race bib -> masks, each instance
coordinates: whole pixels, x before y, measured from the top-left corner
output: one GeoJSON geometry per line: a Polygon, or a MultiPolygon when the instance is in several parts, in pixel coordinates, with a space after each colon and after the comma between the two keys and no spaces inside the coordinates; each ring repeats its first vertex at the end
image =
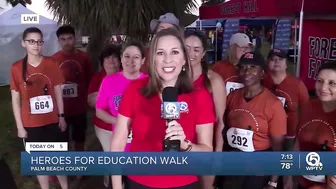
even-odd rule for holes
{"type": "Polygon", "coordinates": [[[244,86],[243,84],[235,82],[227,82],[226,85],[226,89],[227,95],[231,92],[237,89],[243,88],[244,86]]]}
{"type": "Polygon", "coordinates": [[[280,100],[283,106],[284,108],[285,106],[286,99],[282,97],[278,97],[280,96],[276,97],[280,100]]]}
{"type": "Polygon", "coordinates": [[[232,148],[236,148],[242,151],[247,152],[251,152],[255,151],[253,143],[253,136],[254,132],[249,130],[232,127],[227,132],[227,139],[229,144],[232,148]]]}
{"type": "Polygon", "coordinates": [[[53,103],[52,99],[50,95],[43,95],[39,96],[30,98],[30,106],[31,114],[44,114],[49,113],[53,111],[53,103]]]}
{"type": "Polygon", "coordinates": [[[325,177],[327,176],[323,175],[303,175],[303,177],[311,181],[317,182],[324,183],[326,182],[325,177]]]}
{"type": "Polygon", "coordinates": [[[131,143],[132,139],[133,139],[133,135],[132,130],[128,136],[127,143],[131,143]]]}
{"type": "Polygon", "coordinates": [[[63,97],[66,98],[73,98],[78,96],[78,88],[76,83],[65,83],[67,84],[62,84],[61,86],[63,93],[63,97]]]}

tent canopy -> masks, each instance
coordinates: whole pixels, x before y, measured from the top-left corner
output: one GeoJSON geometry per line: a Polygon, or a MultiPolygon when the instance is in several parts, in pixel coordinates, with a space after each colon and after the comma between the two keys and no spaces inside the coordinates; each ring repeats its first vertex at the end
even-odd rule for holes
{"type": "Polygon", "coordinates": [[[44,43],[42,51],[43,55],[49,56],[53,54],[59,50],[58,40],[55,33],[58,28],[57,22],[48,19],[42,16],[39,16],[39,24],[21,24],[21,14],[36,14],[36,13],[19,4],[0,15],[0,53],[0,86],[9,84],[9,78],[10,68],[13,63],[25,56],[26,52],[21,45],[22,33],[26,28],[31,27],[38,27],[42,31],[43,35],[44,43]]]}
{"type": "MultiPolygon", "coordinates": [[[[21,14],[36,14],[36,13],[28,9],[22,5],[20,4],[19,4],[12,8],[0,15],[0,26],[21,25],[21,14]]],[[[39,16],[39,24],[44,24],[42,25],[50,24],[55,25],[56,22],[47,18],[43,17],[44,16],[39,16]]]]}
{"type": "Polygon", "coordinates": [[[298,16],[301,10],[302,4],[304,2],[304,9],[305,15],[336,15],[336,6],[334,6],[334,0],[233,0],[216,5],[212,6],[201,6],[199,9],[200,20],[209,19],[238,18],[245,18],[268,17],[275,17],[298,16]]]}

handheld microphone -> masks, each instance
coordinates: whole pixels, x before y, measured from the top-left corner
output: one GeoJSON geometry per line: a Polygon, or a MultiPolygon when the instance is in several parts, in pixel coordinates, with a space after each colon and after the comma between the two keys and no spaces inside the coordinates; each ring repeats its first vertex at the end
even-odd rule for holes
{"type": "MultiPolygon", "coordinates": [[[[167,87],[165,88],[164,88],[162,93],[163,107],[163,115],[162,117],[167,120],[167,123],[180,118],[180,104],[181,103],[177,102],[178,92],[177,88],[173,87],[167,87]]],[[[169,138],[168,138],[163,141],[163,151],[175,152],[180,151],[180,144],[181,146],[180,140],[169,140],[169,138]]]]}

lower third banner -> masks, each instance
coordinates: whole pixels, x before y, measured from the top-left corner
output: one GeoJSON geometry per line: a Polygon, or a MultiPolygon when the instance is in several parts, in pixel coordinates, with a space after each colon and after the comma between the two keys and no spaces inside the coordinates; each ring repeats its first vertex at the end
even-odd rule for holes
{"type": "Polygon", "coordinates": [[[266,152],[254,152],[250,153],[244,152],[212,152],[208,153],[188,152],[184,153],[180,152],[173,153],[169,152],[157,152],[153,153],[141,152],[116,153],[110,152],[30,152],[32,153],[21,152],[21,174],[24,175],[336,175],[336,169],[333,167],[336,163],[336,153],[332,152],[266,152]]]}

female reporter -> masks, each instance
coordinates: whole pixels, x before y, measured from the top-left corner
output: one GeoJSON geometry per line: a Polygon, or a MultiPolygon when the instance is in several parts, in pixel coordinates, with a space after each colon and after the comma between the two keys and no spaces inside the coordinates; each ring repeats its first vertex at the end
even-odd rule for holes
{"type": "MultiPolygon", "coordinates": [[[[336,100],[336,60],[322,64],[318,73],[315,88],[318,99],[312,100],[301,109],[299,125],[298,124],[297,140],[294,147],[296,151],[312,152],[317,151],[336,151],[336,100]]],[[[329,186],[326,188],[335,189],[336,187],[335,176],[315,175],[308,175],[306,176],[300,176],[298,179],[300,189],[307,189],[314,185],[322,185],[329,186]]],[[[285,185],[285,188],[291,189],[293,186],[290,178],[285,185]]]]}
{"type": "MultiPolygon", "coordinates": [[[[216,73],[212,71],[208,71],[208,66],[205,61],[202,60],[206,52],[206,47],[207,43],[203,35],[198,31],[189,31],[185,33],[185,39],[189,57],[193,73],[194,86],[195,88],[204,87],[211,93],[215,105],[216,119],[215,135],[214,139],[215,151],[221,152],[223,148],[223,142],[222,131],[224,128],[223,117],[225,109],[226,103],[226,94],[223,81],[221,77],[216,73]]],[[[214,180],[214,176],[203,177],[203,188],[211,188],[213,184],[214,180]]]]}
{"type": "MultiPolygon", "coordinates": [[[[122,96],[125,90],[131,81],[143,78],[148,76],[140,72],[140,69],[145,59],[143,46],[139,43],[134,42],[126,45],[122,51],[121,60],[122,67],[122,71],[115,74],[110,75],[104,78],[100,87],[97,98],[96,107],[96,115],[97,117],[110,125],[112,131],[115,126],[118,113],[118,110],[122,96]],[[110,86],[113,85],[113,87],[110,86]]],[[[129,149],[129,145],[132,140],[132,133],[128,137],[127,145],[125,149],[127,152],[129,149]]],[[[110,146],[112,132],[110,134],[103,142],[108,144],[110,146]]]]}
{"type": "Polygon", "coordinates": [[[228,60],[220,61],[215,64],[212,68],[212,70],[220,75],[225,83],[226,91],[227,95],[234,90],[238,89],[243,87],[239,79],[237,68],[237,65],[239,60],[243,54],[249,52],[253,49],[253,45],[250,41],[250,39],[246,34],[242,33],[237,33],[233,35],[232,36],[230,40],[230,45],[228,51],[228,60]]]}
{"type": "MultiPolygon", "coordinates": [[[[164,29],[157,33],[152,41],[150,49],[149,70],[150,77],[132,82],[126,90],[123,96],[119,109],[116,127],[111,140],[111,151],[123,151],[127,141],[128,134],[131,128],[133,132],[133,139],[130,148],[130,152],[157,152],[162,151],[163,140],[167,138],[171,140],[180,140],[181,144],[181,151],[212,151],[213,133],[213,124],[215,120],[213,103],[209,92],[204,88],[197,89],[193,90],[191,77],[190,64],[185,46],[182,38],[179,32],[173,28],[164,29]],[[161,116],[162,90],[166,87],[172,87],[174,86],[179,90],[178,102],[184,102],[186,108],[180,111],[180,119],[167,123],[161,116]]],[[[194,188],[198,187],[198,180],[197,176],[172,176],[128,176],[125,188],[129,189],[152,188],[194,188]]],[[[121,176],[112,176],[113,189],[122,189],[121,176]]]]}
{"type": "MultiPolygon", "coordinates": [[[[279,99],[263,86],[261,81],[263,77],[266,64],[263,56],[257,52],[250,52],[242,55],[238,63],[240,80],[244,84],[243,88],[234,91],[230,93],[227,99],[227,104],[225,116],[225,128],[223,133],[225,144],[224,151],[241,151],[245,152],[268,151],[281,151],[283,147],[283,142],[286,131],[286,115],[279,99]]],[[[225,189],[269,189],[277,187],[278,176],[226,176],[218,180],[219,187],[225,189]]]]}
{"type": "MultiPolygon", "coordinates": [[[[66,136],[64,132],[66,129],[66,125],[63,112],[63,100],[61,86],[64,80],[61,72],[56,62],[52,59],[41,55],[42,46],[44,42],[42,32],[37,28],[34,27],[28,28],[23,32],[22,46],[26,49],[27,54],[23,59],[16,62],[11,66],[10,81],[10,85],[12,100],[12,106],[18,132],[18,136],[27,142],[59,142],[66,141],[66,136]]],[[[41,176],[37,176],[41,189],[49,189],[48,176],[41,176]]],[[[68,185],[66,176],[57,176],[62,189],[67,189],[68,185]]]]}
{"type": "Polygon", "coordinates": [[[287,116],[287,133],[285,143],[285,150],[292,150],[294,144],[294,140],[296,135],[296,130],[298,122],[298,111],[302,106],[308,102],[309,98],[308,91],[306,87],[303,82],[299,79],[287,73],[287,54],[283,51],[279,49],[274,49],[269,52],[267,59],[268,63],[268,71],[265,73],[263,85],[275,94],[281,101],[286,112],[287,116]]]}
{"type": "MultiPolygon", "coordinates": [[[[110,44],[105,46],[100,55],[99,59],[101,64],[102,70],[99,72],[93,75],[92,79],[91,79],[88,91],[88,103],[90,107],[95,109],[97,98],[99,88],[102,82],[105,77],[115,73],[119,72],[121,65],[121,50],[120,46],[110,44]]],[[[93,120],[96,135],[102,147],[105,152],[110,150],[110,141],[112,133],[112,128],[110,123],[105,122],[94,115],[93,120]]],[[[107,175],[104,179],[104,184],[107,188],[109,183],[109,178],[107,175]]]]}

